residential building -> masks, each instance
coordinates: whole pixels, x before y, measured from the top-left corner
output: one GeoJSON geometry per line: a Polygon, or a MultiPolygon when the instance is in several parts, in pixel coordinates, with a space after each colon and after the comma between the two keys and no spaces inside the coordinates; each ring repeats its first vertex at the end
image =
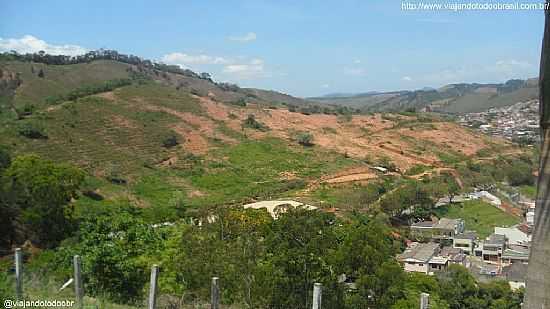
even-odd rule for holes
{"type": "Polygon", "coordinates": [[[464,251],[460,248],[447,247],[443,247],[440,251],[439,256],[444,257],[448,259],[448,264],[458,264],[466,267],[470,267],[470,264],[464,251]]]}
{"type": "Polygon", "coordinates": [[[464,232],[464,227],[465,225],[463,219],[455,219],[441,218],[433,227],[433,239],[445,239],[450,240],[456,235],[464,232]]]}
{"type": "Polygon", "coordinates": [[[515,245],[509,245],[503,252],[501,258],[502,264],[504,265],[508,265],[518,263],[527,263],[529,259],[529,255],[530,249],[527,247],[515,245]]]}
{"type": "Polygon", "coordinates": [[[439,253],[440,248],[438,243],[421,243],[413,242],[403,253],[398,255],[397,258],[398,262],[403,265],[403,269],[408,272],[418,272],[426,274],[429,274],[434,271],[430,269],[430,260],[439,253]]]}
{"type": "Polygon", "coordinates": [[[494,206],[499,207],[503,204],[502,203],[501,199],[487,191],[481,190],[483,191],[478,191],[470,193],[470,198],[473,199],[481,199],[493,205],[494,206]]]}
{"type": "Polygon", "coordinates": [[[411,237],[417,240],[427,240],[431,239],[433,232],[433,227],[435,223],[432,221],[422,221],[415,223],[410,226],[411,233],[411,237]]]}
{"type": "Polygon", "coordinates": [[[469,255],[474,253],[474,250],[476,243],[477,236],[475,232],[468,231],[463,233],[458,234],[453,237],[453,248],[463,249],[464,253],[469,255]]]}
{"type": "Polygon", "coordinates": [[[491,234],[482,244],[482,259],[487,262],[492,263],[496,263],[500,262],[501,257],[506,247],[506,237],[503,235],[495,234],[491,234]]]}
{"type": "Polygon", "coordinates": [[[411,236],[419,240],[423,240],[432,239],[436,241],[448,240],[452,240],[454,236],[463,232],[464,232],[464,221],[461,219],[454,219],[442,218],[439,220],[418,222],[411,225],[411,236]]]}
{"type": "Polygon", "coordinates": [[[531,240],[531,236],[514,226],[515,227],[495,227],[494,229],[494,233],[496,234],[503,235],[506,237],[508,245],[517,245],[528,246],[531,240]]]}

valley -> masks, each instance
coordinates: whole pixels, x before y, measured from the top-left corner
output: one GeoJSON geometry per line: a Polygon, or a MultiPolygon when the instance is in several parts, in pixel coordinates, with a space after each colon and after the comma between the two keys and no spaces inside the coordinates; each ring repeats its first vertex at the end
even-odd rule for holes
{"type": "MultiPolygon", "coordinates": [[[[65,64],[53,64],[47,56],[31,60],[6,54],[0,60],[1,83],[0,116],[0,146],[10,163],[5,166],[4,184],[7,209],[33,209],[51,222],[34,227],[23,214],[9,218],[13,227],[2,242],[6,248],[13,243],[26,243],[34,280],[42,280],[37,269],[52,268],[46,277],[57,285],[70,274],[67,261],[78,252],[97,270],[85,269],[92,303],[104,301],[138,307],[143,302],[146,274],[150,261],[163,264],[162,292],[168,299],[186,292],[185,303],[206,302],[210,277],[215,274],[238,280],[226,289],[225,303],[284,307],[291,303],[303,307],[301,291],[285,295],[284,288],[301,284],[300,280],[286,281],[298,271],[287,261],[295,260],[321,272],[327,285],[337,281],[337,274],[326,270],[332,266],[358,284],[376,272],[397,272],[400,277],[413,279],[393,260],[412,238],[409,225],[438,216],[462,217],[485,237],[500,219],[508,225],[522,222],[523,209],[511,215],[482,203],[470,208],[436,208],[436,201],[467,192],[483,190],[502,183],[527,192],[533,188],[532,172],[537,168],[536,151],[500,136],[491,136],[451,120],[444,114],[409,109],[365,110],[292,97],[281,93],[214,82],[209,75],[172,68],[108,51],[98,59],[71,60],[65,64]],[[242,209],[245,204],[279,200],[307,204],[309,208],[298,207],[274,219],[262,210],[242,209]],[[42,181],[70,187],[60,197],[43,192],[42,181]],[[29,192],[36,192],[53,200],[63,211],[55,212],[29,192]],[[63,219],[66,227],[57,234],[44,233],[63,219]],[[109,269],[119,272],[125,285],[136,284],[130,289],[117,283],[109,269]],[[365,255],[354,256],[351,246],[364,246],[365,255]],[[255,290],[243,275],[259,277],[255,290]],[[373,263],[373,269],[356,268],[356,263],[373,263]],[[181,279],[182,272],[174,261],[186,266],[184,283],[181,279]],[[319,263],[312,252],[329,261],[319,263]],[[490,219],[477,221],[475,217],[488,215],[490,219]],[[133,234],[126,240],[112,236],[133,234]],[[255,296],[242,296],[244,288],[255,296]],[[107,273],[101,273],[103,265],[109,265],[107,273]]],[[[346,294],[344,285],[338,285],[338,294],[327,294],[328,301],[343,302],[350,308],[364,305],[370,299],[346,294]]],[[[409,297],[415,299],[420,290],[412,289],[409,297]]],[[[36,296],[45,290],[35,288],[36,296]]]]}

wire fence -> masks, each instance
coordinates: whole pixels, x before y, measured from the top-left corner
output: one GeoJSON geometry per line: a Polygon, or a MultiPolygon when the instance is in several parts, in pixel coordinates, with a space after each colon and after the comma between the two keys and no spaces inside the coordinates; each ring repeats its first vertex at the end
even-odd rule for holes
{"type": "MultiPolygon", "coordinates": [[[[62,285],[59,291],[67,289],[72,285],[74,300],[65,300],[66,303],[56,305],[52,300],[43,300],[44,304],[40,306],[33,305],[33,307],[42,307],[47,308],[51,307],[58,308],[65,307],[83,309],[96,309],[111,308],[111,306],[103,306],[96,304],[85,303],[85,290],[82,272],[82,260],[80,256],[75,255],[72,260],[73,264],[73,277],[62,285]]],[[[338,298],[338,291],[329,285],[325,287],[322,283],[316,282],[311,286],[306,286],[295,291],[286,291],[295,295],[303,295],[303,308],[324,309],[340,308],[342,305],[335,305],[334,299],[338,298]],[[326,304],[322,303],[325,298],[326,304]]],[[[183,308],[199,308],[222,309],[249,307],[251,305],[234,306],[236,305],[222,306],[223,278],[216,277],[212,277],[210,284],[210,298],[209,303],[199,302],[186,305],[182,303],[183,299],[178,300],[170,299],[172,300],[163,299],[163,303],[162,308],[172,309],[183,308]]],[[[15,284],[15,300],[4,300],[4,308],[26,307],[21,303],[30,301],[25,299],[25,295],[23,261],[23,253],[21,248],[16,248],[14,256],[15,284]]],[[[159,282],[160,270],[158,265],[153,265],[151,269],[146,303],[139,307],[150,309],[160,309],[159,302],[159,282]]],[[[426,309],[430,308],[429,301],[429,294],[422,293],[420,299],[419,309],[426,309]]],[[[132,307],[119,307],[122,308],[134,308],[132,307]]]]}

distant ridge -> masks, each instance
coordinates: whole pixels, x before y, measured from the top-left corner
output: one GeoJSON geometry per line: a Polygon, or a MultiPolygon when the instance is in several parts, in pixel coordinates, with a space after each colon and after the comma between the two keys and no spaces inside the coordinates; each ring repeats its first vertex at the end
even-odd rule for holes
{"type": "Polygon", "coordinates": [[[508,106],[518,102],[530,100],[538,98],[538,78],[525,79],[513,79],[503,83],[460,83],[446,85],[437,89],[429,87],[425,87],[419,90],[411,90],[380,92],[375,91],[348,95],[327,95],[319,97],[308,98],[308,100],[321,103],[345,106],[371,112],[376,111],[388,111],[421,110],[448,113],[462,113],[483,111],[493,107],[508,106]]]}

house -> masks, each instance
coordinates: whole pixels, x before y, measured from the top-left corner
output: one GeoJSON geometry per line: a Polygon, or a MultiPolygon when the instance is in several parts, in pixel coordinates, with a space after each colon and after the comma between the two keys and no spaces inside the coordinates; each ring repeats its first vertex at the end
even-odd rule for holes
{"type": "Polygon", "coordinates": [[[464,266],[468,268],[470,264],[464,251],[460,248],[447,247],[443,247],[440,252],[438,256],[444,257],[448,259],[449,265],[452,264],[458,264],[464,266]]]}
{"type": "Polygon", "coordinates": [[[435,223],[432,221],[422,221],[415,223],[410,226],[411,233],[411,237],[418,240],[426,240],[431,239],[433,232],[433,227],[435,223]]]}
{"type": "Polygon", "coordinates": [[[441,272],[447,270],[447,268],[449,264],[449,258],[443,256],[437,255],[431,258],[428,262],[429,267],[427,268],[429,269],[428,274],[432,275],[436,272],[441,272]]]}
{"type": "MultiPolygon", "coordinates": [[[[405,251],[397,256],[398,262],[402,265],[404,270],[408,272],[418,272],[426,274],[430,274],[434,270],[430,270],[430,260],[439,253],[439,244],[435,243],[423,243],[413,242],[405,251]]],[[[436,264],[434,261],[434,265],[440,265],[436,264]]],[[[446,265],[446,260],[444,264],[446,265]]]]}
{"type": "Polygon", "coordinates": [[[458,234],[453,237],[453,248],[463,249],[464,253],[469,255],[474,253],[474,250],[476,243],[477,236],[475,232],[468,231],[463,233],[458,234]]]}
{"type": "Polygon", "coordinates": [[[442,239],[448,240],[452,239],[456,234],[464,233],[464,220],[460,219],[455,219],[441,218],[433,227],[433,238],[435,239],[444,240],[442,239]]]}
{"type": "Polygon", "coordinates": [[[531,241],[531,236],[516,227],[494,227],[494,233],[505,236],[509,245],[517,245],[528,246],[531,241]]]}
{"type": "Polygon", "coordinates": [[[299,202],[290,200],[275,200],[273,201],[264,201],[243,205],[244,209],[260,209],[265,208],[271,216],[275,219],[282,213],[286,212],[290,208],[301,207],[308,210],[315,210],[319,208],[299,202]]]}
{"type": "Polygon", "coordinates": [[[470,198],[473,199],[481,199],[497,207],[500,207],[502,203],[500,199],[496,196],[492,194],[487,191],[481,190],[483,191],[479,191],[470,193],[470,198]]]}
{"type": "Polygon", "coordinates": [[[506,247],[506,237],[503,235],[495,234],[491,234],[482,244],[482,259],[489,263],[498,263],[506,247]]]}
{"type": "Polygon", "coordinates": [[[461,219],[455,219],[441,218],[440,220],[428,221],[423,221],[412,224],[410,228],[411,230],[411,236],[419,240],[432,239],[436,241],[451,240],[457,234],[461,234],[464,230],[464,221],[461,219]]]}
{"type": "Polygon", "coordinates": [[[529,259],[529,257],[530,249],[527,247],[515,245],[509,245],[503,252],[501,257],[502,263],[502,264],[507,265],[509,265],[517,263],[527,263],[529,259]]]}

